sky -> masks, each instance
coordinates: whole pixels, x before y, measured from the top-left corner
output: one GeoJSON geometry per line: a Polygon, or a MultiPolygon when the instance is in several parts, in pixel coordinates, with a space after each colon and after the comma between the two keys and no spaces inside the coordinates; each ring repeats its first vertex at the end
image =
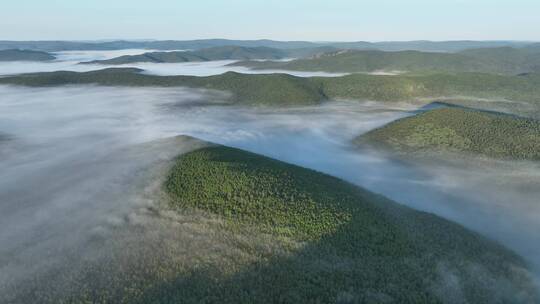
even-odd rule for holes
{"type": "Polygon", "coordinates": [[[108,39],[176,39],[180,40],[209,38],[297,40],[326,41],[377,41],[400,40],[529,40],[540,41],[540,0],[534,0],[315,0],[197,0],[193,1],[169,0],[16,0],[3,0],[0,9],[0,40],[85,40],[108,39]]]}

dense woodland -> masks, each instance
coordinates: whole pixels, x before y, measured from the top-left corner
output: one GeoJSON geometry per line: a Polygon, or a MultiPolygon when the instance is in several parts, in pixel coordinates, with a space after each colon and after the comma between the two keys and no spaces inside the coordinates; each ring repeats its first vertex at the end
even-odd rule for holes
{"type": "Polygon", "coordinates": [[[218,146],[205,148],[179,157],[164,187],[172,197],[171,206],[180,212],[194,208],[216,214],[228,220],[229,229],[254,230],[284,238],[292,238],[306,243],[303,247],[281,256],[266,257],[244,270],[207,289],[211,277],[197,276],[196,282],[184,281],[151,295],[155,298],[180,299],[192,302],[219,300],[224,303],[273,303],[277,302],[298,303],[364,302],[437,303],[454,296],[457,301],[484,303],[522,301],[527,297],[536,298],[532,289],[527,292],[527,279],[512,268],[523,264],[518,257],[479,235],[438,217],[402,206],[331,176],[232,148],[218,146]],[[456,286],[446,285],[445,276],[451,275],[459,279],[456,286]],[[522,295],[504,294],[515,287],[521,289],[522,295]],[[504,291],[498,288],[503,281],[510,283],[511,288],[504,291]]]}
{"type": "Polygon", "coordinates": [[[540,50],[534,47],[524,48],[501,47],[499,48],[492,48],[470,49],[455,53],[443,52],[425,52],[409,50],[394,52],[388,52],[377,50],[338,50],[317,55],[311,58],[303,58],[287,62],[265,61],[245,61],[232,64],[257,69],[277,69],[307,71],[343,72],[352,73],[366,73],[379,71],[416,72],[476,72],[506,74],[512,75],[521,73],[540,72],[540,50]]]}
{"type": "Polygon", "coordinates": [[[264,47],[257,47],[253,48],[232,46],[219,47],[209,48],[193,51],[180,51],[158,52],[150,52],[139,55],[127,55],[105,60],[100,60],[87,62],[83,62],[87,64],[107,64],[111,65],[141,62],[162,63],[191,62],[195,62],[217,60],[232,60],[261,59],[279,59],[287,57],[287,52],[283,50],[264,47]]]}
{"type": "Polygon", "coordinates": [[[276,106],[315,105],[325,101],[338,99],[392,101],[411,101],[432,98],[464,97],[503,99],[529,102],[535,105],[540,105],[540,74],[532,74],[517,76],[508,76],[478,73],[448,73],[390,76],[356,74],[339,77],[297,77],[285,74],[244,74],[229,72],[219,75],[203,77],[187,76],[160,76],[141,74],[142,70],[131,68],[115,68],[81,73],[61,71],[57,72],[29,74],[0,78],[0,84],[10,84],[30,86],[52,86],[74,84],[96,84],[110,86],[148,86],[171,87],[178,86],[226,91],[232,94],[231,101],[239,104],[276,106]]]}
{"type": "Polygon", "coordinates": [[[5,50],[0,50],[0,62],[5,61],[50,61],[55,59],[56,57],[46,52],[38,51],[27,50],[11,49],[5,50]]]}
{"type": "Polygon", "coordinates": [[[461,108],[443,108],[431,110],[411,117],[404,118],[372,131],[355,139],[358,144],[366,143],[385,146],[397,151],[410,153],[419,152],[462,152],[489,157],[528,160],[540,160],[540,121],[519,117],[512,115],[461,108]]]}

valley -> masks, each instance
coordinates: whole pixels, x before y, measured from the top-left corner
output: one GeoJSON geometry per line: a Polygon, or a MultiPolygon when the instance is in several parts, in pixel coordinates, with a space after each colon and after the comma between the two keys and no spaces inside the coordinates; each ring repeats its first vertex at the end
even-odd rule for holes
{"type": "MultiPolygon", "coordinates": [[[[35,293],[13,294],[11,287],[1,294],[17,298],[36,295],[44,288],[51,292],[50,296],[75,299],[81,290],[118,290],[124,286],[123,276],[132,275],[131,287],[146,292],[140,299],[158,299],[163,296],[174,298],[174,292],[167,291],[178,283],[157,278],[176,278],[183,273],[189,277],[189,284],[223,284],[222,296],[233,301],[239,293],[233,286],[241,283],[257,291],[254,275],[270,278],[281,268],[245,268],[263,256],[270,258],[294,255],[273,264],[282,265],[296,264],[295,251],[304,259],[312,255],[312,251],[302,252],[306,239],[319,226],[309,226],[298,235],[293,230],[272,224],[262,225],[263,235],[241,227],[252,224],[249,217],[240,222],[222,219],[233,214],[219,208],[218,218],[205,212],[216,210],[198,207],[197,199],[179,201],[192,203],[189,214],[176,214],[160,189],[176,155],[209,145],[190,138],[171,139],[180,133],[242,149],[335,176],[413,208],[449,219],[507,246],[522,256],[534,273],[540,264],[536,220],[540,211],[535,201],[540,182],[540,167],[534,163],[497,160],[480,163],[465,158],[444,162],[417,161],[413,163],[371,150],[359,150],[351,143],[355,137],[399,119],[415,115],[419,105],[403,102],[326,102],[319,105],[279,107],[256,107],[225,104],[227,96],[197,89],[142,87],[108,87],[79,85],[27,88],[2,85],[2,130],[12,138],[13,150],[2,160],[2,171],[6,174],[0,185],[2,202],[12,202],[2,206],[2,221],[14,229],[1,232],[0,239],[12,245],[3,247],[2,256],[7,257],[23,250],[16,261],[4,260],[0,286],[34,286],[35,293]],[[28,266],[44,248],[57,248],[44,262],[72,251],[72,265],[60,271],[55,264],[35,264],[39,271],[28,266]],[[61,276],[51,281],[49,271],[57,271],[75,279],[89,289],[75,289],[61,276]],[[211,281],[185,267],[191,263],[205,265],[213,275],[211,281]],[[50,289],[43,281],[27,282],[24,273],[30,273],[62,289],[50,289]],[[139,278],[155,277],[161,288],[147,288],[148,282],[139,278]],[[16,228],[22,218],[32,218],[33,225],[16,228]],[[101,269],[98,264],[123,266],[111,272],[101,269]],[[68,226],[73,236],[66,239],[61,232],[68,226]],[[116,248],[132,247],[128,256],[116,248]],[[38,241],[33,246],[25,241],[31,236],[38,241]],[[172,272],[156,273],[162,267],[176,270],[172,272]],[[209,252],[205,255],[190,256],[189,252],[209,252]],[[230,273],[221,273],[222,265],[228,265],[230,273]],[[93,252],[96,241],[104,251],[93,252]],[[153,264],[158,253],[163,264],[153,264]],[[115,259],[127,259],[128,264],[117,263],[115,259]],[[216,248],[230,253],[216,255],[216,248]],[[15,202],[26,205],[24,209],[16,208],[15,202]],[[230,281],[232,273],[243,274],[230,281]],[[73,248],[88,248],[84,253],[73,248]],[[55,223],[52,218],[66,218],[55,223]]],[[[253,154],[232,150],[239,167],[244,168],[243,162],[269,162],[253,154]]],[[[231,171],[232,177],[202,176],[231,182],[230,187],[243,184],[230,179],[242,172],[231,171]]],[[[211,162],[200,161],[192,175],[204,174],[203,166],[214,166],[211,162]]],[[[195,197],[212,193],[197,187],[181,194],[191,193],[195,197]]],[[[321,226],[334,232],[333,213],[329,213],[328,223],[321,226]]],[[[192,178],[193,183],[205,185],[228,185],[192,178]]],[[[375,292],[370,296],[399,298],[402,292],[393,293],[382,295],[375,292]]],[[[301,267],[289,277],[303,279],[301,267]]],[[[280,164],[279,170],[305,170],[280,164]]],[[[179,294],[197,299],[201,294],[179,294]]],[[[346,220],[350,215],[343,214],[337,217],[346,220]]],[[[268,196],[257,192],[250,197],[268,196]]],[[[198,290],[188,286],[179,290],[198,290]]],[[[324,196],[313,194],[314,201],[324,196]]],[[[374,200],[388,200],[375,195],[374,200]]],[[[325,175],[324,180],[337,181],[325,175]]],[[[287,189],[279,184],[274,189],[287,189]]],[[[303,180],[291,177],[291,182],[303,180]]],[[[136,301],[129,295],[126,301],[136,301]]]]}
{"type": "Polygon", "coordinates": [[[535,303],[540,301],[540,161],[540,80],[535,42],[506,41],[323,42],[209,39],[184,41],[0,41],[5,61],[0,62],[0,234],[0,303],[535,303]]]}

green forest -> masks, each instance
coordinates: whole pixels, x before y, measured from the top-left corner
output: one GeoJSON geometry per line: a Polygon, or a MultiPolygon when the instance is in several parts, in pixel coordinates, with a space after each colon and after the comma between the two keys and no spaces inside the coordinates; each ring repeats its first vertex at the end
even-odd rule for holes
{"type": "Polygon", "coordinates": [[[390,76],[356,74],[339,77],[298,77],[286,74],[245,74],[230,72],[219,75],[202,77],[190,76],[160,76],[141,74],[142,70],[133,68],[112,68],[82,73],[64,71],[19,75],[0,78],[0,84],[9,84],[29,86],[54,86],[74,84],[96,84],[108,86],[145,86],[168,87],[187,87],[225,91],[232,94],[230,101],[238,104],[276,106],[315,105],[327,101],[339,99],[357,100],[398,101],[410,101],[454,97],[486,98],[503,99],[527,102],[540,105],[540,75],[534,74],[511,76],[477,73],[448,73],[390,76]]]}
{"type": "Polygon", "coordinates": [[[273,303],[277,302],[298,303],[362,302],[439,303],[446,297],[452,297],[456,287],[462,292],[463,301],[479,303],[515,301],[517,296],[499,292],[497,285],[502,280],[521,290],[523,296],[536,299],[533,290],[517,286],[529,286],[526,279],[512,269],[524,264],[517,256],[495,243],[458,225],[428,213],[413,210],[328,175],[229,147],[215,146],[205,148],[180,156],[176,161],[164,186],[171,197],[171,206],[179,212],[194,209],[202,210],[227,219],[229,229],[236,231],[256,231],[282,238],[291,238],[306,244],[302,247],[279,256],[264,257],[243,271],[219,282],[199,276],[195,282],[186,280],[152,295],[151,299],[167,298],[166,302],[182,299],[187,303],[207,302],[217,298],[222,303],[273,303]],[[450,273],[459,279],[459,287],[444,286],[444,276],[450,273]],[[483,275],[476,273],[480,268],[483,275]]]}
{"type": "Polygon", "coordinates": [[[526,48],[498,47],[500,48],[493,48],[469,49],[454,53],[444,52],[425,52],[409,50],[390,52],[375,50],[337,50],[309,58],[303,58],[287,62],[265,61],[244,61],[231,64],[237,66],[243,66],[255,69],[276,69],[306,71],[342,72],[353,73],[366,73],[380,71],[393,71],[414,73],[425,72],[476,72],[506,74],[515,74],[535,72],[540,72],[540,50],[532,47],[526,48]]]}
{"type": "Polygon", "coordinates": [[[540,121],[524,118],[506,114],[454,107],[430,110],[414,116],[401,119],[367,133],[354,140],[358,144],[370,144],[390,148],[395,151],[408,153],[427,152],[462,152],[489,157],[524,160],[540,160],[540,121]]]}

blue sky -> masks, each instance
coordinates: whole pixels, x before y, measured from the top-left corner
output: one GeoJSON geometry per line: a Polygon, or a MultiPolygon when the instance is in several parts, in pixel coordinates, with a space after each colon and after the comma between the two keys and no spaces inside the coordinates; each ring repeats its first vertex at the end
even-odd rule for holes
{"type": "Polygon", "coordinates": [[[228,38],[235,39],[258,39],[265,38],[283,40],[351,41],[414,40],[419,39],[442,40],[474,39],[481,40],[540,40],[540,0],[377,0],[373,1],[349,0],[285,0],[281,1],[245,0],[83,0],[4,0],[0,7],[0,40],[49,39],[143,39],[147,38],[162,39],[228,38]]]}

